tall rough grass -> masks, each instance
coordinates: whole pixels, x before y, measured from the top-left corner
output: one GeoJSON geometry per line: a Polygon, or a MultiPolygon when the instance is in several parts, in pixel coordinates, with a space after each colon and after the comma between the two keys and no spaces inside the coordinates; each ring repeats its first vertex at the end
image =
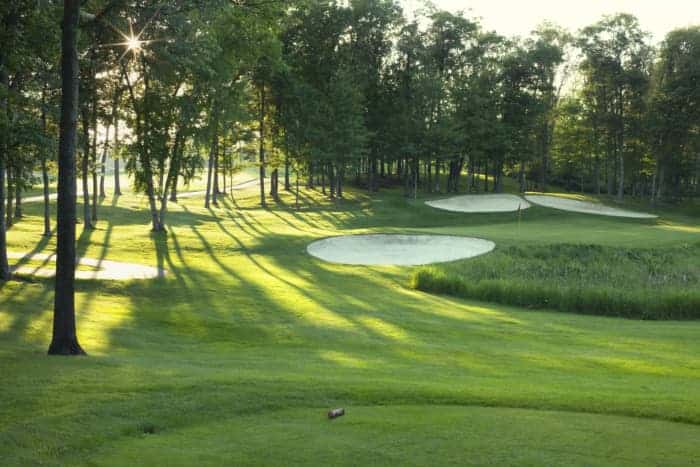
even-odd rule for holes
{"type": "Polygon", "coordinates": [[[568,244],[525,246],[513,246],[497,249],[491,254],[470,260],[420,268],[411,277],[409,286],[423,291],[538,309],[546,308],[567,312],[645,319],[700,319],[700,243],[682,245],[673,248],[633,249],[592,245],[572,245],[568,244]]]}

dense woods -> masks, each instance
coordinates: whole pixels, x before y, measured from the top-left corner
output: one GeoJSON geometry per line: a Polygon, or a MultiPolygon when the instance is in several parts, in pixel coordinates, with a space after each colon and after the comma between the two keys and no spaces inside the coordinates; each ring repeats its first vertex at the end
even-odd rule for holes
{"type": "MultiPolygon", "coordinates": [[[[19,0],[0,4],[0,280],[9,279],[5,234],[22,216],[22,199],[31,188],[43,189],[45,235],[52,235],[51,184],[59,176],[58,230],[76,225],[75,197],[82,201],[79,226],[87,232],[99,218],[99,198],[120,194],[120,172],[126,169],[135,190],[146,195],[151,228],[155,233],[166,231],[168,203],[177,202],[178,185],[202,175],[207,180],[205,205],[213,208],[226,189],[226,179],[246,161],[233,155],[246,145],[247,162],[259,165],[261,205],[277,201],[279,189],[292,190],[302,183],[338,200],[349,183],[373,192],[388,186],[401,187],[408,198],[423,192],[501,192],[508,177],[516,181],[521,192],[555,188],[673,203],[700,194],[700,26],[671,31],[661,43],[654,43],[634,16],[623,14],[607,17],[579,31],[566,31],[553,24],[542,24],[528,38],[505,37],[483,28],[477,19],[429,7],[409,16],[395,0],[305,1],[228,0],[155,2],[126,0],[70,2],[19,0]],[[66,61],[67,40],[75,41],[76,62],[66,61]],[[114,176],[113,193],[105,188],[105,177],[114,176]],[[75,109],[65,109],[75,97],[75,109]]],[[[60,245],[73,245],[75,232],[66,231],[60,245]]]]}

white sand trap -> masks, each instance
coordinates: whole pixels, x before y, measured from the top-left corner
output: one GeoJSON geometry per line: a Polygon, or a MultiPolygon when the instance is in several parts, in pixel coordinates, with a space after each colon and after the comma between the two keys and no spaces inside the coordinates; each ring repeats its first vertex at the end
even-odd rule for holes
{"type": "Polygon", "coordinates": [[[307,248],[308,253],[317,258],[329,262],[353,265],[390,265],[411,266],[450,261],[478,256],[492,251],[496,244],[490,241],[476,238],[440,235],[416,235],[370,234],[368,235],[352,235],[332,237],[313,242],[307,248]]]}
{"type": "Polygon", "coordinates": [[[519,209],[526,209],[530,207],[530,203],[518,196],[507,194],[485,194],[483,195],[463,195],[439,200],[427,201],[426,204],[435,208],[454,212],[475,213],[487,213],[510,212],[516,211],[519,209]]]}
{"type": "Polygon", "coordinates": [[[601,204],[554,196],[544,195],[526,195],[525,198],[532,203],[541,206],[567,211],[608,216],[630,218],[650,219],[659,217],[656,215],[626,210],[612,207],[601,204]]]}
{"type": "MultiPolygon", "coordinates": [[[[76,263],[82,265],[97,268],[93,270],[76,270],[75,275],[76,279],[110,280],[149,279],[159,277],[163,277],[167,272],[166,270],[154,267],[130,263],[119,262],[86,258],[79,258],[76,263]]],[[[55,275],[55,267],[48,263],[55,263],[56,259],[56,254],[46,254],[36,253],[31,255],[20,253],[12,253],[8,252],[8,258],[15,259],[24,259],[44,262],[48,264],[40,266],[29,265],[16,267],[11,268],[13,272],[28,275],[44,277],[51,277],[55,275]]]]}

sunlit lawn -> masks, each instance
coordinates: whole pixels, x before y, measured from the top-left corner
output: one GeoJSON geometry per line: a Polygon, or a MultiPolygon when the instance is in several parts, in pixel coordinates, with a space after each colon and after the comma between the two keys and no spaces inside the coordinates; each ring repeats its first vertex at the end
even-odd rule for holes
{"type": "MultiPolygon", "coordinates": [[[[255,186],[207,212],[200,198],[184,199],[171,210],[167,237],[150,235],[144,198],[131,195],[104,199],[97,230],[80,236],[79,252],[85,256],[163,266],[167,277],[151,281],[78,283],[78,333],[89,358],[50,358],[44,355],[50,338],[52,283],[42,280],[11,282],[0,286],[0,465],[62,464],[83,465],[387,464],[600,465],[682,465],[698,461],[700,451],[700,322],[647,322],[518,309],[428,295],[406,288],[410,268],[336,266],[307,256],[305,246],[314,239],[337,234],[376,231],[451,233],[489,238],[499,245],[572,242],[633,246],[662,246],[700,240],[700,222],[681,214],[664,215],[657,221],[622,220],[566,213],[535,207],[522,215],[466,215],[437,211],[388,191],[374,200],[350,190],[347,200],[334,205],[312,191],[302,192],[303,208],[295,212],[291,194],[270,210],[258,209],[255,186]],[[324,418],[326,409],[345,406],[347,415],[331,422],[324,418]]],[[[55,240],[41,241],[41,204],[26,205],[27,218],[9,231],[10,251],[52,251],[55,240]]]]}

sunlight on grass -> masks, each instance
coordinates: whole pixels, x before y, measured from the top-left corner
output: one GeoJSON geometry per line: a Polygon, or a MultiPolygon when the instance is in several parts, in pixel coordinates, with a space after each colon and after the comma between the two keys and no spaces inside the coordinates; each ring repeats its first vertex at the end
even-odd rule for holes
{"type": "Polygon", "coordinates": [[[683,232],[690,233],[700,234],[700,226],[692,226],[676,222],[664,221],[658,221],[654,228],[666,230],[683,232]]]}
{"type": "Polygon", "coordinates": [[[358,322],[371,331],[385,337],[396,341],[405,343],[410,341],[410,337],[407,332],[395,325],[393,325],[379,318],[372,316],[361,316],[357,318],[358,322]]]}
{"type": "Polygon", "coordinates": [[[354,357],[347,353],[336,351],[321,351],[319,353],[320,357],[327,361],[344,367],[355,368],[367,368],[370,366],[366,360],[354,357]]]}

